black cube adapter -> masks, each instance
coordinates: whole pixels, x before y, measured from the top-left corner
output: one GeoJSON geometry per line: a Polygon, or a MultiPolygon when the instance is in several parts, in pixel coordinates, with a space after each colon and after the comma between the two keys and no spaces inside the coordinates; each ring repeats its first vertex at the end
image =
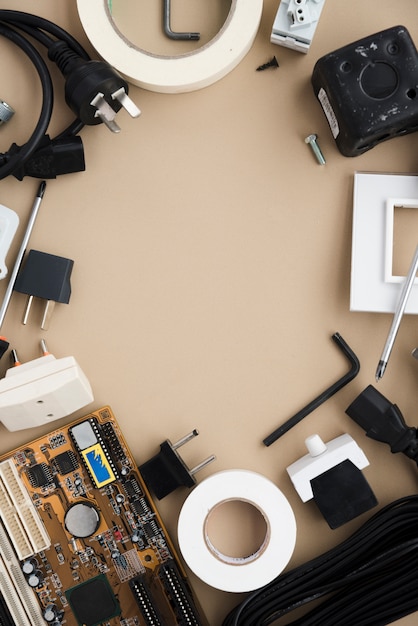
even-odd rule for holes
{"type": "Polygon", "coordinates": [[[396,26],[372,35],[345,46],[320,58],[315,64],[311,80],[313,88],[326,116],[338,148],[344,156],[358,156],[385,140],[418,130],[418,55],[417,50],[406,28],[402,26],[396,26]]]}
{"type": "Polygon", "coordinates": [[[311,480],[311,485],[315,503],[331,529],[335,529],[350,521],[374,507],[378,504],[376,497],[366,479],[359,468],[354,465],[351,460],[347,459],[311,480]]]}

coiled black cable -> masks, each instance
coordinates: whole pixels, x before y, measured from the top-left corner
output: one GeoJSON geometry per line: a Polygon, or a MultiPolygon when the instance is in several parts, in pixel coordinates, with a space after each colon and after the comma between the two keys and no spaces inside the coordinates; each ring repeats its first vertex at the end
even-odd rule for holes
{"type": "MultiPolygon", "coordinates": [[[[35,68],[40,78],[42,89],[42,103],[38,121],[32,134],[23,146],[13,145],[7,152],[0,154],[0,179],[16,173],[40,146],[47,132],[52,114],[54,99],[52,82],[47,65],[35,46],[28,40],[27,36],[31,37],[48,49],[57,41],[63,41],[82,58],[87,61],[91,58],[81,45],[65,30],[46,19],[27,13],[11,10],[0,10],[0,35],[8,39],[23,51],[35,68]]],[[[54,139],[61,139],[77,135],[84,125],[80,120],[76,119],[54,139]]]]}
{"type": "Polygon", "coordinates": [[[270,624],[286,624],[294,626],[383,626],[418,610],[418,496],[413,495],[398,500],[381,509],[350,537],[339,545],[311,561],[281,575],[264,587],[252,593],[226,617],[222,626],[266,626],[270,624]],[[317,600],[323,600],[303,616],[290,621],[283,621],[284,616],[317,600]]]}

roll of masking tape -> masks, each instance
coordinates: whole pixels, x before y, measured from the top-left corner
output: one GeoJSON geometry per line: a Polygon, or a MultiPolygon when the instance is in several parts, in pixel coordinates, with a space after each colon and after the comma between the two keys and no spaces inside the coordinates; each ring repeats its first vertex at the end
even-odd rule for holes
{"type": "Polygon", "coordinates": [[[121,74],[128,82],[152,91],[167,93],[178,93],[196,90],[208,86],[224,76],[237,66],[250,49],[257,33],[262,15],[263,0],[231,0],[231,7],[226,20],[218,34],[206,44],[192,52],[173,57],[152,54],[130,43],[117,28],[110,13],[108,0],[77,0],[78,11],[82,25],[90,42],[101,56],[121,74]]]}
{"type": "MultiPolygon", "coordinates": [[[[213,587],[227,592],[245,592],[257,589],[269,583],[282,572],[292,556],[296,540],[296,522],[291,506],[283,494],[271,481],[257,473],[245,470],[228,470],[214,474],[195,487],[186,500],[180,512],[178,524],[178,538],[180,550],[190,569],[202,580],[213,587]],[[260,547],[248,557],[234,557],[223,554],[213,545],[208,535],[208,521],[212,512],[220,505],[233,500],[243,501],[252,505],[262,514],[266,523],[266,535],[260,547]]],[[[235,533],[239,533],[238,526],[235,533]]]]}

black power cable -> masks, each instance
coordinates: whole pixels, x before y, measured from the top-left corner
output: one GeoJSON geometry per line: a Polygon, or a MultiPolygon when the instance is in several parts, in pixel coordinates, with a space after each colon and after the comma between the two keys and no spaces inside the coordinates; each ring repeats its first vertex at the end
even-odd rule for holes
{"type": "Polygon", "coordinates": [[[49,20],[24,12],[1,9],[0,14],[0,35],[6,38],[21,49],[36,69],[40,79],[42,88],[42,103],[38,121],[31,135],[24,145],[20,146],[13,144],[7,152],[0,154],[0,180],[12,174],[20,180],[27,175],[42,178],[54,178],[60,174],[83,171],[85,167],[83,147],[78,134],[85,124],[93,125],[103,122],[112,130],[119,131],[113,118],[123,105],[135,117],[140,114],[128,97],[128,84],[116,71],[103,61],[92,60],[86,51],[71,34],[49,20]],[[66,102],[76,115],[74,121],[54,138],[48,137],[47,132],[52,114],[54,101],[53,85],[47,65],[39,51],[31,42],[28,37],[45,47],[49,60],[56,63],[66,79],[65,88],[66,102]]]}
{"type": "Polygon", "coordinates": [[[311,561],[281,575],[264,587],[252,593],[226,617],[222,626],[266,626],[270,624],[284,624],[296,626],[383,626],[418,610],[417,580],[418,576],[418,496],[413,495],[398,500],[381,509],[350,537],[339,545],[311,561]],[[303,616],[289,622],[279,619],[321,598],[320,603],[303,616]]]}

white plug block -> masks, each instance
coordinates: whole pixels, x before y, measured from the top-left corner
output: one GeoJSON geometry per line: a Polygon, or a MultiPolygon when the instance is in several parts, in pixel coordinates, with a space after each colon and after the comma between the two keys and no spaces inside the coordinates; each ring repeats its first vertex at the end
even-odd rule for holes
{"type": "Polygon", "coordinates": [[[19,218],[17,213],[3,205],[0,204],[0,280],[6,278],[8,271],[5,261],[6,257],[15,234],[19,224],[19,218]]]}
{"type": "Polygon", "coordinates": [[[273,43],[296,50],[300,52],[307,53],[309,49],[316,30],[317,26],[325,1],[326,0],[281,0],[273,25],[270,40],[273,43]]]}
{"type": "Polygon", "coordinates": [[[0,420],[8,430],[13,431],[39,426],[69,415],[93,401],[93,394],[88,379],[72,356],[57,359],[51,354],[47,354],[39,358],[8,369],[4,378],[0,380],[0,420]]]}
{"type": "Polygon", "coordinates": [[[344,461],[349,460],[360,470],[368,466],[369,462],[363,451],[349,434],[344,434],[336,438],[325,444],[318,435],[313,435],[304,441],[308,449],[308,453],[297,461],[286,468],[290,478],[295,488],[304,503],[314,498],[311,484],[311,480],[344,461]]]}

